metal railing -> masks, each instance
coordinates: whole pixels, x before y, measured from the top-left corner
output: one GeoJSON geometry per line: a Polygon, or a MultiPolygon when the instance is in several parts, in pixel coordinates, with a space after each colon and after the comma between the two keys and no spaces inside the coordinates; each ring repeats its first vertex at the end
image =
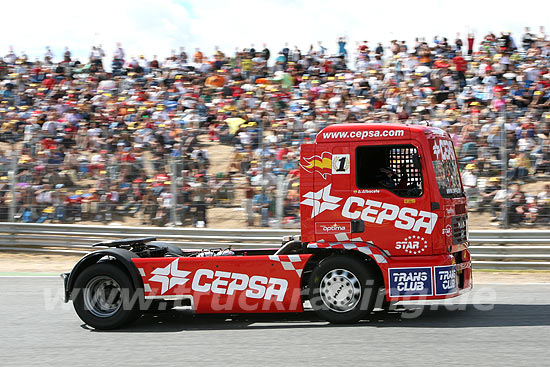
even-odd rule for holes
{"type": "MultiPolygon", "coordinates": [[[[0,223],[0,251],[51,253],[83,255],[93,250],[91,244],[109,239],[153,236],[187,249],[240,247],[241,248],[279,248],[283,236],[299,234],[297,230],[249,229],[213,229],[110,226],[17,223],[0,223]]],[[[497,269],[550,269],[550,230],[475,230],[470,232],[470,246],[474,268],[497,269]]]]}
{"type": "Polygon", "coordinates": [[[244,212],[244,199],[241,194],[248,186],[244,171],[237,175],[222,171],[203,175],[209,165],[208,159],[165,156],[158,159],[149,159],[144,156],[132,163],[116,161],[113,156],[103,156],[99,163],[92,163],[89,156],[81,155],[82,161],[70,163],[47,163],[20,156],[13,150],[12,155],[0,158],[0,222],[40,223],[57,223],[66,224],[84,222],[112,223],[150,223],[157,226],[207,226],[207,210],[214,208],[243,208],[243,216],[250,216],[252,222],[263,227],[281,228],[287,222],[293,222],[297,214],[298,203],[296,199],[286,205],[287,210],[292,209],[292,214],[283,219],[284,208],[283,203],[295,178],[287,177],[288,170],[279,169],[267,175],[258,175],[250,180],[250,189],[254,198],[249,211],[244,212]]]}

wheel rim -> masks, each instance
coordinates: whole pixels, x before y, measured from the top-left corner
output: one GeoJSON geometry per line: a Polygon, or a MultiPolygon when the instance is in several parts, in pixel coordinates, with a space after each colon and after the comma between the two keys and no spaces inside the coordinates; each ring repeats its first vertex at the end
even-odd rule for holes
{"type": "Polygon", "coordinates": [[[360,300],[362,291],[360,283],[357,277],[348,270],[342,269],[335,269],[328,272],[321,281],[320,286],[320,292],[321,298],[326,307],[335,312],[348,312],[354,309],[360,300]]]}
{"type": "Polygon", "coordinates": [[[87,283],[84,289],[84,303],[87,310],[93,315],[100,318],[106,318],[115,314],[120,308],[122,304],[121,289],[120,285],[113,278],[106,276],[96,276],[87,283]]]}

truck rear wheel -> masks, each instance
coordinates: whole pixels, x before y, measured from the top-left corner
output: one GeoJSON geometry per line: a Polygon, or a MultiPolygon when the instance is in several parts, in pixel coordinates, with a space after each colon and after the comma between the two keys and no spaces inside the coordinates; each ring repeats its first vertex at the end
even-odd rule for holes
{"type": "Polygon", "coordinates": [[[350,323],[358,321],[373,309],[378,287],[374,273],[365,263],[351,256],[330,256],[323,260],[313,271],[309,282],[311,306],[318,316],[332,323],[350,323]]]}
{"type": "Polygon", "coordinates": [[[129,277],[124,271],[114,264],[110,263],[97,263],[83,270],[76,280],[73,292],[73,305],[79,317],[88,325],[97,329],[115,329],[126,325],[140,317],[142,312],[139,309],[139,300],[133,285],[129,277]]]}

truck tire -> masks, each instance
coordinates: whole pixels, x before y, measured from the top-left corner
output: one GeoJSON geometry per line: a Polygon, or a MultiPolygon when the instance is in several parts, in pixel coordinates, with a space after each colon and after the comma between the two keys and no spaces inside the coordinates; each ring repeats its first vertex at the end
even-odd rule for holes
{"type": "Polygon", "coordinates": [[[310,297],[310,303],[313,309],[318,316],[332,323],[354,323],[372,311],[377,294],[378,286],[374,272],[363,262],[355,257],[336,255],[327,257],[314,269],[309,281],[310,297]]]}
{"type": "Polygon", "coordinates": [[[120,328],[134,321],[141,316],[139,295],[136,291],[128,274],[114,263],[103,262],[94,264],[83,270],[76,280],[73,292],[73,305],[78,315],[84,323],[94,328],[106,330],[120,328]]]}

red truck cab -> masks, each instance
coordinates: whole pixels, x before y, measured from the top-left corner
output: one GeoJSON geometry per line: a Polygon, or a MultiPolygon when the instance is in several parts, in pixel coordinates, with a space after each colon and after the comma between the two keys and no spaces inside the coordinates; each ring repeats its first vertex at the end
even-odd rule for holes
{"type": "Polygon", "coordinates": [[[452,297],[471,287],[471,262],[468,247],[466,202],[452,141],[449,135],[441,129],[431,127],[384,124],[338,124],[326,127],[318,134],[315,143],[302,145],[300,160],[300,187],[301,241],[309,243],[308,248],[362,248],[365,253],[379,251],[379,256],[370,255],[377,263],[384,278],[388,300],[452,297]]]}

